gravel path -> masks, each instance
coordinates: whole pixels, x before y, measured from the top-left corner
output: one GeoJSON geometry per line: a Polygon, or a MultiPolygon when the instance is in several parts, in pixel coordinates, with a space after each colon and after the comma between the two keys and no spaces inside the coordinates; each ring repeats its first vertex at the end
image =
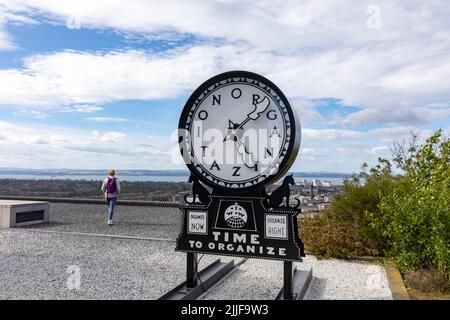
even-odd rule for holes
{"type": "MultiPolygon", "coordinates": [[[[311,300],[324,299],[392,299],[391,293],[384,268],[380,266],[363,262],[347,261],[333,259],[329,260],[318,260],[313,256],[307,256],[302,263],[295,263],[298,269],[307,270],[311,267],[313,268],[314,283],[308,296],[311,300]]],[[[220,299],[244,300],[261,299],[275,299],[283,284],[283,262],[264,260],[250,259],[243,264],[224,281],[216,286],[202,298],[211,300],[220,299]]]]}
{"type": "Polygon", "coordinates": [[[283,278],[283,263],[278,261],[253,259],[249,259],[241,265],[222,282],[215,286],[206,294],[202,298],[206,300],[220,300],[224,299],[237,300],[262,300],[266,299],[271,300],[275,299],[282,286],[283,278]]]}
{"type": "Polygon", "coordinates": [[[309,256],[305,258],[303,263],[297,263],[297,268],[305,270],[311,266],[313,269],[314,283],[308,298],[313,300],[318,299],[331,299],[354,300],[366,299],[391,300],[392,296],[384,267],[382,266],[366,262],[356,261],[349,261],[333,259],[325,260],[318,260],[313,256],[309,256]]]}
{"type": "MultiPolygon", "coordinates": [[[[14,230],[0,230],[0,300],[5,299],[156,299],[169,290],[184,281],[185,269],[185,254],[174,252],[174,243],[158,241],[117,239],[97,237],[22,232],[14,230]],[[69,290],[66,284],[71,274],[66,272],[68,267],[73,265],[78,266],[80,270],[80,289],[69,290]]],[[[218,258],[213,256],[205,256],[200,263],[200,269],[218,258]]]]}
{"type": "MultiPolygon", "coordinates": [[[[153,207],[117,206],[115,225],[111,227],[106,225],[106,205],[50,203],[50,224],[0,231],[0,299],[156,299],[167,291],[185,280],[185,254],[174,252],[174,241],[157,241],[117,238],[123,236],[175,239],[179,233],[180,223],[180,213],[178,209],[153,207]],[[66,272],[69,266],[76,266],[80,268],[81,281],[79,289],[69,290],[66,282],[71,275],[66,272]],[[64,234],[60,232],[83,233],[92,235],[64,234]],[[93,234],[110,235],[107,237],[100,237],[93,234]]],[[[310,299],[392,299],[385,272],[383,267],[369,263],[338,260],[318,260],[312,256],[307,256],[302,263],[296,263],[297,267],[306,270],[312,266],[315,280],[308,297],[310,299]]],[[[266,260],[249,259],[201,298],[204,299],[274,299],[282,286],[282,262],[266,260]]],[[[200,269],[215,260],[217,256],[205,255],[201,261],[200,269]]],[[[230,261],[230,257],[220,257],[224,261],[230,261]]],[[[235,263],[242,259],[237,257],[235,263]]]]}
{"type": "Polygon", "coordinates": [[[27,227],[26,229],[59,231],[119,235],[145,237],[165,238],[176,239],[179,233],[181,220],[179,210],[174,208],[142,206],[117,206],[114,218],[115,225],[111,227],[107,225],[107,210],[106,205],[84,204],[56,203],[50,203],[50,223],[46,224],[36,225],[27,227]]]}

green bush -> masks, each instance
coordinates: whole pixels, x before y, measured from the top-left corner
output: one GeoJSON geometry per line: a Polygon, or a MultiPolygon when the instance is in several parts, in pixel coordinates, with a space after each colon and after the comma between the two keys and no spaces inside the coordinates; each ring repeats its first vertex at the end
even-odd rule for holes
{"type": "Polygon", "coordinates": [[[346,182],[343,194],[337,197],[329,208],[320,216],[302,219],[300,229],[307,249],[316,254],[344,258],[350,258],[357,255],[385,255],[393,258],[401,272],[406,273],[417,270],[434,269],[443,274],[449,279],[450,255],[450,140],[442,136],[442,131],[438,129],[422,146],[417,145],[417,135],[413,135],[408,148],[401,144],[394,144],[394,162],[402,174],[394,175],[392,171],[392,164],[384,159],[379,159],[378,165],[370,169],[364,163],[362,172],[354,176],[353,180],[346,182]]]}
{"type": "Polygon", "coordinates": [[[402,272],[434,267],[439,271],[448,274],[450,265],[450,140],[442,138],[442,132],[438,131],[428,139],[425,144],[414,150],[410,161],[403,161],[401,167],[405,174],[402,183],[395,184],[392,192],[381,198],[380,206],[381,216],[372,216],[371,226],[375,233],[382,234],[389,247],[387,254],[395,260],[398,267],[402,272]]]}
{"type": "MultiPolygon", "coordinates": [[[[391,192],[394,184],[391,174],[390,163],[380,158],[377,167],[371,169],[369,173],[363,172],[353,177],[353,180],[344,182],[344,192],[333,201],[330,208],[325,209],[322,214],[311,219],[302,219],[301,225],[302,238],[308,250],[325,257],[349,258],[361,255],[383,255],[386,244],[380,236],[370,225],[373,216],[379,216],[379,204],[383,196],[391,192]]],[[[367,165],[363,164],[363,169],[367,170],[367,165]]]]}

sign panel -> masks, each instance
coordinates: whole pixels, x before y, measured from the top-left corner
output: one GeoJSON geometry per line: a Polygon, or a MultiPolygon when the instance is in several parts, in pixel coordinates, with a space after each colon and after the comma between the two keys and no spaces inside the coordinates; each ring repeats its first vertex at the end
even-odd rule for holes
{"type": "Polygon", "coordinates": [[[288,236],[288,224],[287,219],[288,219],[287,215],[265,214],[265,237],[269,239],[269,238],[276,239],[283,239],[287,240],[288,236]]]}
{"type": "Polygon", "coordinates": [[[271,209],[264,206],[265,197],[245,197],[235,196],[226,197],[210,195],[210,202],[206,205],[197,204],[181,207],[185,217],[182,232],[177,239],[176,251],[208,253],[226,255],[270,259],[292,261],[299,261],[303,255],[303,245],[298,237],[297,210],[286,208],[271,209]]]}
{"type": "Polygon", "coordinates": [[[207,212],[205,211],[188,211],[188,217],[187,221],[188,227],[188,233],[193,234],[207,234],[208,232],[207,217],[207,212]]]}

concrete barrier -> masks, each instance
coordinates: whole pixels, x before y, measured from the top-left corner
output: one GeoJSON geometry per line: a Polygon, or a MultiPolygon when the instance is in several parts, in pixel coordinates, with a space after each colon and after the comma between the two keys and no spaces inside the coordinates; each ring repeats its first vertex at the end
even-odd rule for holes
{"type": "Polygon", "coordinates": [[[24,226],[28,225],[35,224],[45,223],[49,221],[49,202],[34,201],[4,200],[0,199],[0,228],[10,228],[24,226]]]}

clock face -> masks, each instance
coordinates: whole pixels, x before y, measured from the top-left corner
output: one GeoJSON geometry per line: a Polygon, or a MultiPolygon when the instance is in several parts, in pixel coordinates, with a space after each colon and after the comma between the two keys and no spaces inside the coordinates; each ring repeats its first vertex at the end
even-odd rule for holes
{"type": "Polygon", "coordinates": [[[213,187],[243,190],[267,184],[282,176],[294,161],[300,145],[300,127],[286,98],[276,86],[264,77],[246,71],[233,71],[217,75],[204,83],[191,95],[183,110],[179,125],[179,139],[181,152],[190,170],[205,183],[213,187]]]}

